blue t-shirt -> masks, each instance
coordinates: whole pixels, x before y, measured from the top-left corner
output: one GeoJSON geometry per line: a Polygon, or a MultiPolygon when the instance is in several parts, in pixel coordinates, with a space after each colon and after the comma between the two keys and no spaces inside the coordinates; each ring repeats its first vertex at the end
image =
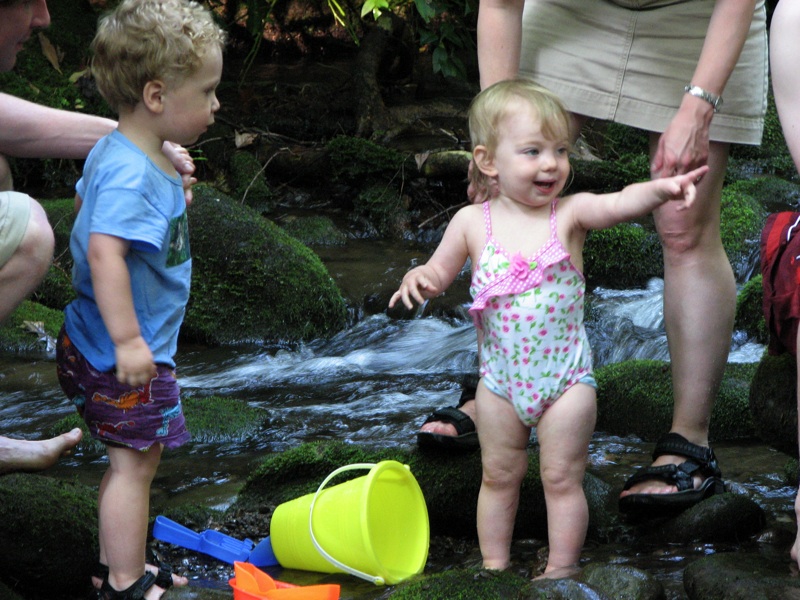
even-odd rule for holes
{"type": "Polygon", "coordinates": [[[65,330],[77,348],[96,369],[105,372],[112,370],[115,364],[115,349],[96,304],[87,255],[90,233],[101,233],[128,240],[131,246],[125,260],[130,274],[134,306],[142,336],[152,351],[156,363],[173,366],[178,334],[189,296],[191,265],[186,207],[181,179],[178,175],[169,176],[152,162],[139,148],[117,130],[99,141],[89,154],[76,189],[83,201],[71,234],[70,249],[74,260],[73,283],[78,297],[65,308],[65,330]]]}

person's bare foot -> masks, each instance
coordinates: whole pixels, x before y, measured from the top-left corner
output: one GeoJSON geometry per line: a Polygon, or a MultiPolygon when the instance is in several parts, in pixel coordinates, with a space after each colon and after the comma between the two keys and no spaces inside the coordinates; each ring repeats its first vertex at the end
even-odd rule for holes
{"type": "Polygon", "coordinates": [[[71,451],[80,441],[82,437],[82,432],[80,428],[74,428],[73,430],[46,440],[22,440],[0,436],[0,474],[18,471],[26,472],[43,470],[52,466],[63,456],[71,451]]]}
{"type": "MultiPolygon", "coordinates": [[[[455,437],[458,433],[454,425],[450,423],[439,421],[432,421],[422,425],[419,431],[448,436],[455,437]]],[[[476,415],[475,399],[467,401],[457,409],[470,417],[474,423],[476,415]]]]}
{"type": "Polygon", "coordinates": [[[576,565],[570,565],[572,566],[550,568],[546,569],[545,572],[540,575],[533,578],[533,580],[548,579],[559,579],[570,578],[576,575],[580,572],[580,567],[576,565]]]}

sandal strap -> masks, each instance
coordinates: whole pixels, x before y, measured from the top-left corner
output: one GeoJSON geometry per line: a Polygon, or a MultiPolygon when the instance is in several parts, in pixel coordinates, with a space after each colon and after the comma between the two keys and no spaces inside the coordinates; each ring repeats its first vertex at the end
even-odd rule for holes
{"type": "Polygon", "coordinates": [[[628,490],[638,483],[659,479],[671,485],[675,485],[678,491],[682,491],[694,489],[693,475],[702,468],[692,461],[688,460],[678,465],[671,464],[660,466],[652,466],[639,469],[627,480],[624,486],[624,490],[628,490]]]}
{"type": "Polygon", "coordinates": [[[172,568],[169,564],[159,563],[157,568],[159,569],[155,579],[155,585],[165,590],[173,585],[172,568]]]}
{"type": "Polygon", "coordinates": [[[665,435],[657,442],[652,456],[654,460],[663,455],[668,455],[683,456],[690,460],[682,464],[692,463],[695,467],[691,473],[699,471],[707,477],[712,476],[721,477],[721,472],[715,454],[711,448],[697,445],[690,442],[680,434],[672,432],[665,435]]]}
{"type": "Polygon", "coordinates": [[[142,600],[145,594],[155,583],[156,577],[153,573],[145,572],[145,574],[138,579],[130,586],[124,590],[117,590],[112,587],[107,579],[104,580],[100,591],[100,598],[103,600],[142,600]]]}

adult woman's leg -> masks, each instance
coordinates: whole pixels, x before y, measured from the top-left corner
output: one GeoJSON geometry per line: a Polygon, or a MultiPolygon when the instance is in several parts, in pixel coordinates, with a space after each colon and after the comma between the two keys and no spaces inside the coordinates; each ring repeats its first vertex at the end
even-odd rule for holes
{"type": "MultiPolygon", "coordinates": [[[[678,212],[669,204],[655,211],[655,222],[663,245],[665,277],[664,294],[664,316],[671,362],[674,402],[671,431],[679,434],[695,445],[708,446],[708,433],[711,411],[727,361],[733,326],[736,294],[735,279],[720,237],[720,213],[721,195],[728,154],[729,145],[711,142],[709,152],[709,172],[697,186],[698,198],[691,210],[678,212]]],[[[676,491],[677,487],[655,478],[633,486],[621,495],[667,493],[676,491]]],[[[653,465],[678,464],[686,460],[684,456],[664,455],[657,458],[653,465]]],[[[658,137],[651,135],[651,150],[655,149],[658,137]]],[[[695,477],[695,486],[699,485],[701,477],[695,477]]]]}

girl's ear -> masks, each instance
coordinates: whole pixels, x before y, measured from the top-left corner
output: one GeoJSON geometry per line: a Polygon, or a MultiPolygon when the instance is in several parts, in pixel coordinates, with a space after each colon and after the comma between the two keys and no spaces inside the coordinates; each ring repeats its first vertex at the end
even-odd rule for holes
{"type": "Polygon", "coordinates": [[[473,159],[476,165],[483,174],[489,177],[494,177],[497,175],[497,171],[494,165],[492,156],[488,149],[482,145],[477,145],[473,150],[473,159]]]}
{"type": "Polygon", "coordinates": [[[160,80],[151,80],[145,84],[143,92],[143,102],[148,110],[159,115],[163,110],[163,97],[166,85],[160,80]]]}

